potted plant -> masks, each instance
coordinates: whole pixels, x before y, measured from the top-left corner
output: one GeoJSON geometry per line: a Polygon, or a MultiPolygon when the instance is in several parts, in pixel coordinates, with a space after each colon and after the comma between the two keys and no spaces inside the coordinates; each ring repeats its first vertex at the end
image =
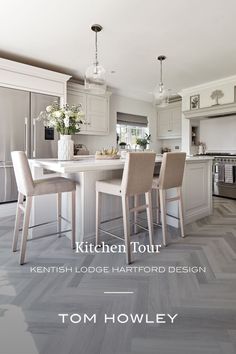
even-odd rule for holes
{"type": "Polygon", "coordinates": [[[146,150],[148,144],[149,144],[151,140],[151,136],[149,133],[149,135],[146,133],[144,138],[137,138],[136,142],[140,147],[143,151],[146,150]]]}
{"type": "Polygon", "coordinates": [[[80,125],[84,123],[83,118],[84,114],[81,110],[81,105],[72,105],[71,107],[67,104],[62,107],[60,107],[58,102],[53,102],[52,105],[46,106],[46,111],[42,111],[39,115],[38,120],[43,121],[44,126],[55,129],[60,135],[60,139],[58,142],[58,160],[70,160],[73,158],[74,150],[74,144],[70,136],[80,131],[80,125]]]}

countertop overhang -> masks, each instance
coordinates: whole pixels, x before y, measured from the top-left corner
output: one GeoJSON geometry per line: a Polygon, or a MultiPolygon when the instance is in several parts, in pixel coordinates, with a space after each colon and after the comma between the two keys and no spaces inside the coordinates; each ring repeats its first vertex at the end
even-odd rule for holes
{"type": "MultiPolygon", "coordinates": [[[[67,173],[74,173],[92,171],[112,170],[116,170],[123,169],[125,161],[125,159],[113,160],[96,160],[94,156],[90,155],[89,156],[77,157],[73,160],[69,161],[60,161],[56,159],[30,159],[29,162],[32,167],[39,167],[43,168],[60,173],[66,174],[67,173]]],[[[190,156],[186,158],[186,163],[202,162],[206,162],[214,159],[210,156],[190,156]]],[[[162,156],[156,156],[156,163],[161,162],[162,160],[162,156]]]]}

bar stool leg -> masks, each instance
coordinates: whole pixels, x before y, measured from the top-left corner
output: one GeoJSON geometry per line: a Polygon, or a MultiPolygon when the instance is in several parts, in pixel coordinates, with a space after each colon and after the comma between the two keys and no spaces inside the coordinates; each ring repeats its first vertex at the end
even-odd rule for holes
{"type": "Polygon", "coordinates": [[[178,188],[179,200],[179,213],[180,225],[181,233],[181,237],[185,237],[184,232],[184,228],[183,211],[183,204],[182,189],[180,188],[178,188]]]}
{"type": "Polygon", "coordinates": [[[58,237],[62,236],[61,235],[61,193],[58,193],[57,196],[57,227],[58,237]]]}
{"type": "Polygon", "coordinates": [[[156,223],[159,224],[160,222],[160,199],[159,194],[159,190],[157,187],[156,192],[156,208],[157,206],[156,213],[156,223]]]}
{"type": "Polygon", "coordinates": [[[72,209],[71,214],[72,212],[71,217],[72,232],[71,235],[71,245],[72,249],[75,249],[75,240],[76,236],[75,233],[76,227],[75,223],[76,209],[76,191],[72,191],[71,194],[72,205],[71,206],[72,209]]]}
{"type": "MultiPolygon", "coordinates": [[[[138,223],[138,211],[134,211],[134,233],[137,234],[138,230],[137,221],[138,223]]],[[[134,197],[134,208],[137,208],[139,205],[139,197],[140,196],[136,195],[134,197]]]]}
{"type": "Polygon", "coordinates": [[[131,258],[130,239],[130,226],[129,203],[129,197],[127,196],[122,196],[122,202],[123,218],[124,230],[124,234],[126,250],[126,260],[127,264],[130,264],[131,262],[131,258]]]}
{"type": "Polygon", "coordinates": [[[27,241],[29,224],[30,219],[30,215],[32,203],[32,197],[26,197],[25,207],[24,216],[23,227],[21,243],[20,258],[20,265],[22,265],[24,264],[25,256],[27,241]]]}
{"type": "Polygon", "coordinates": [[[159,190],[160,196],[160,205],[161,213],[162,229],[163,241],[163,245],[166,246],[167,244],[166,239],[167,231],[166,214],[166,203],[165,194],[165,190],[161,189],[159,190]]]}
{"type": "Polygon", "coordinates": [[[14,231],[14,235],[13,239],[12,250],[13,252],[17,251],[17,247],[19,232],[20,220],[21,216],[21,212],[20,205],[24,204],[23,203],[23,200],[24,196],[19,191],[18,195],[18,199],[16,211],[16,217],[14,231]]]}
{"type": "Polygon", "coordinates": [[[101,221],[101,192],[98,192],[97,190],[96,195],[96,246],[100,245],[99,244],[99,229],[101,221]]]}
{"type": "Polygon", "coordinates": [[[147,206],[147,216],[148,224],[149,234],[149,238],[150,246],[154,245],[153,234],[153,223],[152,206],[152,202],[151,193],[150,191],[146,193],[145,194],[145,198],[147,206]]]}

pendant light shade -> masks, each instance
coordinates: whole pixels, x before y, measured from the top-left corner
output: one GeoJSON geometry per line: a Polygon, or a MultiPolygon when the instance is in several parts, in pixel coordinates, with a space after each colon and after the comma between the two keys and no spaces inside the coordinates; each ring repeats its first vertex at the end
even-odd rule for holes
{"type": "Polygon", "coordinates": [[[85,88],[91,92],[92,93],[100,95],[105,93],[106,91],[106,87],[105,70],[100,64],[99,66],[98,58],[97,33],[101,31],[102,30],[102,26],[96,24],[91,27],[91,31],[95,32],[95,59],[93,64],[87,68],[85,75],[85,88]]]}
{"type": "Polygon", "coordinates": [[[169,103],[169,98],[170,90],[165,88],[162,79],[162,63],[166,58],[166,56],[162,55],[157,58],[160,62],[160,81],[158,85],[155,88],[153,92],[154,102],[154,104],[160,107],[166,107],[169,103]]]}

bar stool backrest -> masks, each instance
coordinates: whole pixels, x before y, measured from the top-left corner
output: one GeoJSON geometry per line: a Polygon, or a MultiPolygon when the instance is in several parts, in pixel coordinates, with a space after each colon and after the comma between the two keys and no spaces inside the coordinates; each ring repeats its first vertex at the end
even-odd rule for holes
{"type": "Polygon", "coordinates": [[[122,193],[128,196],[145,193],[151,190],[154,170],[156,153],[147,152],[135,152],[131,153],[128,153],[126,159],[123,174],[121,187],[122,193]]]}
{"type": "Polygon", "coordinates": [[[12,158],[15,175],[18,189],[19,192],[26,196],[34,195],[33,194],[34,188],[34,184],[31,172],[26,154],[22,151],[13,151],[11,154],[12,158]]]}
{"type": "Polygon", "coordinates": [[[159,182],[159,188],[162,189],[168,189],[182,186],[184,170],[185,167],[186,153],[182,152],[174,153],[176,152],[172,152],[168,153],[164,153],[160,171],[159,182]]]}

